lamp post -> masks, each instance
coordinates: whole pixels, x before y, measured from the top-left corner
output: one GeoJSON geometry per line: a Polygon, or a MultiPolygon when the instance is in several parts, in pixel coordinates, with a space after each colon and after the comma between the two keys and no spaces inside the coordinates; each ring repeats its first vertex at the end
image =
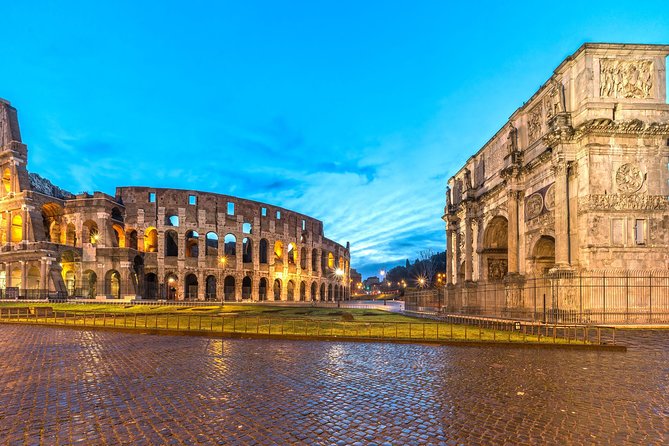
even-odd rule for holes
{"type": "MultiPolygon", "coordinates": [[[[344,273],[343,269],[339,268],[336,268],[335,271],[335,276],[338,282],[341,282],[344,275],[344,273]]],[[[339,300],[338,298],[337,303],[338,307],[340,307],[341,298],[341,293],[337,293],[337,295],[339,296],[339,300]]]]}
{"type": "Polygon", "coordinates": [[[225,291],[225,287],[224,283],[221,279],[222,275],[222,270],[226,267],[227,261],[227,259],[225,255],[219,257],[219,269],[218,267],[219,275],[219,282],[221,285],[222,292],[221,295],[221,306],[225,305],[224,304],[225,291]]]}

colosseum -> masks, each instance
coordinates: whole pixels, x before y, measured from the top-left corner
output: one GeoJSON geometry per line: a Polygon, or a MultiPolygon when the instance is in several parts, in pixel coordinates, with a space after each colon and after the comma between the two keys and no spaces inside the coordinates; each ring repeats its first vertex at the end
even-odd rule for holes
{"type": "Polygon", "coordinates": [[[350,249],[324,237],[322,221],[280,207],[230,196],[196,191],[139,187],[118,187],[114,196],[99,192],[74,195],[55,186],[47,180],[27,170],[27,147],[21,140],[16,109],[0,98],[0,170],[3,176],[0,191],[0,235],[2,246],[0,254],[0,289],[2,298],[41,298],[63,296],[97,299],[141,299],[256,301],[337,301],[349,298],[350,249]]]}

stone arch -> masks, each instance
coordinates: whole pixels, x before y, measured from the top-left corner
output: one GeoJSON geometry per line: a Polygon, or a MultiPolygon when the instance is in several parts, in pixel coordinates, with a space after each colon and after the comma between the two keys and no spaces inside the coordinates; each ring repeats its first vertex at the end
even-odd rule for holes
{"type": "Polygon", "coordinates": [[[123,215],[121,211],[118,207],[115,207],[111,209],[111,219],[122,223],[124,220],[123,215]]]}
{"type": "Polygon", "coordinates": [[[105,276],[105,293],[106,295],[116,299],[120,299],[121,297],[122,290],[120,273],[116,270],[108,270],[105,276]]]}
{"type": "Polygon", "coordinates": [[[318,291],[318,286],[317,282],[312,282],[310,289],[310,296],[309,296],[311,300],[318,300],[318,295],[317,297],[318,291]]]}
{"type": "Polygon", "coordinates": [[[69,246],[76,246],[77,242],[76,231],[75,225],[72,223],[67,223],[65,229],[66,229],[65,236],[65,244],[69,246]]]}
{"type": "Polygon", "coordinates": [[[287,300],[290,301],[294,301],[295,299],[295,284],[293,280],[289,280],[287,284],[287,300]]]}
{"type": "Polygon", "coordinates": [[[125,233],[122,226],[118,224],[113,224],[112,226],[114,239],[113,240],[113,246],[116,247],[123,248],[126,246],[125,241],[125,233]]]}
{"type": "Polygon", "coordinates": [[[534,245],[532,252],[532,265],[534,273],[539,276],[546,274],[549,270],[555,266],[555,241],[554,237],[547,235],[541,235],[534,245]]]}
{"type": "MultiPolygon", "coordinates": [[[[508,221],[504,216],[498,215],[489,220],[483,233],[482,254],[483,265],[486,279],[490,281],[501,281],[508,271],[508,221]]],[[[459,269],[464,272],[462,265],[459,269]]]]}
{"type": "Polygon", "coordinates": [[[166,230],[165,233],[165,244],[164,248],[166,257],[178,257],[178,234],[173,230],[166,230]]]}
{"type": "Polygon", "coordinates": [[[96,298],[97,292],[97,274],[93,271],[89,269],[84,271],[82,275],[82,295],[87,298],[92,299],[96,298]]]}
{"type": "Polygon", "coordinates": [[[281,240],[277,240],[274,245],[274,258],[275,262],[282,262],[283,260],[283,243],[281,240]]]}
{"type": "Polygon", "coordinates": [[[273,296],[275,301],[280,301],[281,299],[281,280],[277,278],[277,279],[274,280],[273,289],[273,296]]]}
{"type": "Polygon", "coordinates": [[[229,275],[224,278],[224,296],[226,301],[236,301],[235,294],[236,283],[234,276],[229,275]]]}
{"type": "Polygon", "coordinates": [[[325,301],[326,299],[326,288],[324,283],[322,283],[320,287],[319,300],[321,301],[325,301]]]}
{"type": "Polygon", "coordinates": [[[55,243],[60,243],[60,230],[61,232],[60,224],[63,213],[63,209],[58,203],[50,202],[43,205],[41,210],[43,221],[43,225],[45,233],[45,240],[55,243]]]}
{"type": "Polygon", "coordinates": [[[287,256],[288,264],[293,265],[297,264],[296,263],[296,248],[294,244],[289,242],[287,250],[287,256]]]}
{"type": "Polygon", "coordinates": [[[158,230],[154,227],[150,227],[145,230],[144,235],[144,252],[157,252],[158,246],[158,230]]]}
{"type": "Polygon", "coordinates": [[[157,299],[158,295],[158,279],[155,273],[152,272],[145,275],[145,288],[144,299],[157,299]]]}
{"type": "Polygon", "coordinates": [[[242,298],[245,299],[250,299],[252,296],[252,281],[250,277],[249,276],[245,276],[242,280],[242,298]]]}
{"type": "Polygon", "coordinates": [[[335,260],[334,256],[332,252],[328,252],[327,261],[327,267],[330,269],[334,269],[335,267],[335,260]]]}
{"type": "Polygon", "coordinates": [[[82,239],[85,243],[89,243],[95,245],[96,245],[99,239],[99,231],[98,226],[96,222],[92,220],[86,220],[82,226],[82,239]]]}
{"type": "Polygon", "coordinates": [[[21,289],[23,288],[21,267],[16,266],[14,267],[13,267],[10,273],[11,282],[11,286],[14,287],[21,289]]]}
{"type": "Polygon", "coordinates": [[[251,238],[247,237],[245,237],[244,239],[243,237],[242,250],[242,254],[243,260],[242,258],[243,263],[252,263],[253,261],[252,249],[253,243],[251,238]]]}
{"type": "Polygon", "coordinates": [[[186,232],[184,243],[185,253],[185,257],[192,258],[197,258],[199,253],[199,235],[197,231],[193,230],[190,230],[186,232]]]}
{"type": "Polygon", "coordinates": [[[132,229],[131,229],[127,231],[126,236],[126,247],[131,249],[138,250],[138,235],[136,230],[132,229]]]}
{"type": "Polygon", "coordinates": [[[267,287],[268,287],[266,278],[261,278],[259,281],[259,300],[262,301],[266,301],[267,299],[267,287]]]}
{"type": "Polygon", "coordinates": [[[316,273],[318,270],[318,250],[314,248],[312,250],[311,265],[311,269],[312,273],[316,273]]]}
{"type": "Polygon", "coordinates": [[[198,279],[195,274],[191,273],[191,274],[186,275],[184,282],[184,298],[190,300],[196,300],[198,297],[198,287],[199,289],[198,279]]]}
{"type": "Polygon", "coordinates": [[[233,233],[229,233],[225,235],[224,240],[224,252],[226,256],[236,256],[236,237],[233,233]]]}
{"type": "Polygon", "coordinates": [[[205,300],[217,300],[217,291],[216,293],[217,281],[215,275],[208,275],[205,280],[205,300]]]}
{"type": "Polygon", "coordinates": [[[26,276],[26,284],[25,288],[28,290],[38,290],[42,284],[40,284],[40,272],[39,268],[33,265],[29,267],[26,276]]]}
{"type": "Polygon", "coordinates": [[[301,301],[305,301],[307,300],[306,291],[306,285],[304,281],[301,281],[300,283],[299,296],[299,300],[301,301]]]}
{"type": "Polygon", "coordinates": [[[168,272],[165,276],[165,298],[168,300],[174,300],[178,299],[178,288],[179,284],[178,277],[173,272],[168,272]]]}
{"type": "Polygon", "coordinates": [[[332,284],[328,284],[327,291],[327,299],[328,301],[332,301],[333,299],[333,288],[332,284]]]}
{"type": "Polygon", "coordinates": [[[265,239],[264,238],[260,240],[259,247],[259,263],[263,264],[267,264],[268,262],[268,252],[269,242],[265,239]]]}
{"type": "Polygon", "coordinates": [[[219,241],[218,234],[215,232],[211,231],[206,233],[205,240],[205,256],[218,256],[218,249],[219,241]]]}

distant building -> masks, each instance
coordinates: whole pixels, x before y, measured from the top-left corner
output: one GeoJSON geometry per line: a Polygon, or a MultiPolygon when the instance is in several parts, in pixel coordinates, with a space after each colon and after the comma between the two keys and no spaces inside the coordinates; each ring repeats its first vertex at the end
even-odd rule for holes
{"type": "Polygon", "coordinates": [[[362,276],[358,271],[352,268],[351,268],[349,273],[350,281],[350,292],[353,293],[357,292],[361,287],[362,289],[362,276]]]}

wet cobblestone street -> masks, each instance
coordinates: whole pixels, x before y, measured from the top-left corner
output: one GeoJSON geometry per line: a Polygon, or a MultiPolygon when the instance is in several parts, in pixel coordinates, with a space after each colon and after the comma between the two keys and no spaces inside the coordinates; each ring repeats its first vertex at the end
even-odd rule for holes
{"type": "Polygon", "coordinates": [[[627,353],[608,352],[351,343],[249,340],[218,340],[190,337],[158,336],[0,324],[0,443],[5,444],[283,444],[378,444],[667,444],[669,440],[669,331],[619,333],[620,341],[631,346],[627,353]]]}

